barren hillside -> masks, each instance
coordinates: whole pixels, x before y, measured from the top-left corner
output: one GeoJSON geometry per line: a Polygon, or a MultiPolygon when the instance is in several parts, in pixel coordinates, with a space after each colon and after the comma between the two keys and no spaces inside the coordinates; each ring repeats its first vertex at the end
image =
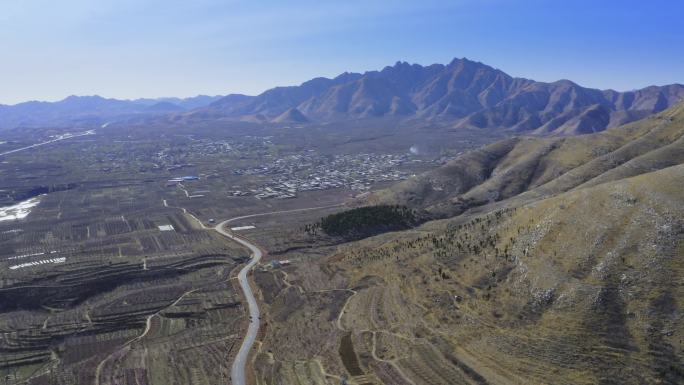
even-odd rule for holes
{"type": "Polygon", "coordinates": [[[451,218],[426,223],[413,230],[390,233],[338,246],[318,263],[295,263],[283,270],[265,270],[254,275],[264,294],[269,324],[255,365],[259,384],[293,383],[336,384],[343,376],[356,384],[681,384],[684,380],[682,308],[684,269],[684,168],[680,138],[684,130],[684,109],[681,105],[652,118],[595,135],[564,139],[511,139],[465,155],[450,164],[374,197],[411,204],[451,218]]]}

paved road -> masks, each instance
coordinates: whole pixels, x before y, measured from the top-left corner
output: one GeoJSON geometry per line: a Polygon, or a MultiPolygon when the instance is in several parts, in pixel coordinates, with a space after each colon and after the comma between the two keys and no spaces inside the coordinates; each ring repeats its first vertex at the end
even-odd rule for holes
{"type": "Polygon", "coordinates": [[[274,214],[288,213],[336,207],[342,204],[300,209],[278,211],[242,216],[226,220],[216,225],[215,230],[221,234],[248,248],[252,252],[252,257],[249,263],[239,272],[238,277],[239,283],[247,300],[250,317],[250,323],[245,337],[238,353],[233,363],[231,371],[231,379],[233,385],[247,385],[245,376],[247,360],[251,349],[255,341],[260,325],[260,312],[255,298],[247,278],[247,273],[259,262],[263,255],[259,247],[247,240],[236,236],[230,231],[225,229],[228,223],[243,219],[274,214]]]}
{"type": "Polygon", "coordinates": [[[62,137],[44,142],[35,144],[28,146],[0,153],[0,156],[2,156],[22,151],[34,148],[52,143],[60,141],[74,138],[87,135],[91,135],[96,132],[93,130],[89,130],[81,133],[73,134],[69,135],[71,136],[62,137]]]}
{"type": "Polygon", "coordinates": [[[248,248],[252,252],[252,257],[250,261],[238,274],[238,279],[247,301],[249,310],[250,318],[249,326],[245,337],[231,369],[231,379],[233,385],[246,385],[245,372],[246,365],[249,353],[256,339],[260,324],[260,312],[255,298],[248,281],[247,274],[251,268],[259,262],[262,257],[262,252],[257,246],[244,239],[235,236],[223,228],[226,224],[237,219],[233,219],[222,222],[216,226],[216,231],[248,248]]]}

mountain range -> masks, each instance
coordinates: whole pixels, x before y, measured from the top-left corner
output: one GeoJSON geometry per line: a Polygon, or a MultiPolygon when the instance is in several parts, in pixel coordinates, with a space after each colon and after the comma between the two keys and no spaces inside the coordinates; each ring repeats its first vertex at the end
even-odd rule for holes
{"type": "Polygon", "coordinates": [[[205,107],[221,98],[220,96],[211,96],[201,95],[188,98],[169,98],[147,99],[123,100],[104,98],[100,96],[70,96],[58,102],[31,101],[12,105],[0,105],[0,129],[31,126],[43,126],[81,124],[101,124],[110,119],[119,119],[134,116],[152,116],[180,112],[205,107]]]}
{"type": "Polygon", "coordinates": [[[684,98],[684,85],[651,86],[639,90],[623,92],[585,88],[567,80],[547,83],[521,78],[516,78],[490,66],[463,58],[454,60],[447,65],[435,64],[427,66],[398,62],[381,70],[362,73],[344,73],[332,79],[317,77],[298,86],[273,88],[255,97],[229,95],[189,115],[197,116],[224,117],[262,121],[324,122],[389,116],[412,119],[423,119],[446,122],[456,128],[500,128],[542,134],[581,134],[595,132],[636,120],[668,108],[684,98]]]}
{"type": "Polygon", "coordinates": [[[210,120],[215,119],[278,123],[314,124],[373,118],[390,117],[396,119],[438,122],[452,128],[489,128],[553,136],[593,133],[634,121],[664,110],[684,99],[684,85],[650,86],[642,89],[624,92],[586,88],[566,79],[549,83],[514,77],[490,66],[463,58],[454,60],[447,65],[435,64],[425,66],[400,62],[381,70],[362,73],[344,73],[332,79],[320,77],[307,81],[297,86],[275,87],[255,96],[232,94],[225,96],[200,96],[185,99],[171,98],[126,100],[106,99],[99,96],[72,96],[54,103],[32,101],[11,106],[0,105],[0,128],[83,123],[103,123],[109,120],[136,117],[172,117],[174,121],[210,120]]]}

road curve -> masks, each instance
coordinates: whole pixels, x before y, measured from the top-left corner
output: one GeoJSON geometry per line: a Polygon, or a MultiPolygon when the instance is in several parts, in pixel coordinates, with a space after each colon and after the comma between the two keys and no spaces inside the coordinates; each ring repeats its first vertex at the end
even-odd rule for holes
{"type": "Polygon", "coordinates": [[[250,318],[248,329],[239,351],[233,363],[231,370],[231,380],[233,385],[246,385],[245,372],[247,360],[251,349],[256,339],[260,324],[260,312],[255,298],[248,281],[247,274],[251,268],[259,262],[262,257],[262,252],[257,246],[244,239],[235,236],[228,231],[224,229],[224,226],[233,220],[227,220],[217,225],[216,230],[221,234],[246,247],[251,251],[252,257],[250,261],[245,267],[241,269],[238,275],[239,283],[247,301],[249,310],[250,318]]]}
{"type": "Polygon", "coordinates": [[[231,368],[231,380],[233,385],[246,385],[246,365],[250,351],[255,341],[260,325],[260,312],[255,298],[246,275],[261,259],[263,255],[259,247],[245,239],[237,236],[225,228],[228,223],[242,219],[275,214],[314,210],[341,206],[342,204],[308,208],[278,211],[241,216],[226,220],[216,225],[215,230],[224,236],[248,248],[252,252],[252,257],[250,261],[245,267],[241,269],[238,275],[238,281],[247,301],[250,315],[250,321],[246,335],[231,368]]]}

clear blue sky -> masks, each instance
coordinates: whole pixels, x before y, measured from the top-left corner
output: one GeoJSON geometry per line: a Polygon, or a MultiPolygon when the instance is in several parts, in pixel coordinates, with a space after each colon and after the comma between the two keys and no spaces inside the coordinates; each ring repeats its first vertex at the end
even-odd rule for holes
{"type": "Polygon", "coordinates": [[[315,76],[334,76],[342,72],[379,69],[400,60],[423,64],[446,63],[455,57],[465,57],[491,65],[512,75],[547,81],[567,78],[585,86],[626,90],[653,84],[684,83],[684,2],[677,0],[591,0],[341,0],[4,0],[0,1],[0,103],[8,104],[28,100],[56,100],[72,94],[124,98],[239,93],[255,94],[273,86],[297,84],[315,76]]]}

